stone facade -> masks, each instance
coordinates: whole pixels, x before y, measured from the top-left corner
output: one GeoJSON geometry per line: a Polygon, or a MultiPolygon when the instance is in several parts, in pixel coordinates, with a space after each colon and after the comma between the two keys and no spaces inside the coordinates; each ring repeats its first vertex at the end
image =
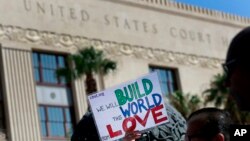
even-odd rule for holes
{"type": "MultiPolygon", "coordinates": [[[[209,82],[214,74],[221,72],[221,64],[225,57],[228,45],[233,36],[241,29],[250,24],[250,19],[192,6],[165,0],[89,0],[76,1],[55,0],[0,0],[0,25],[1,63],[1,77],[3,84],[3,92],[4,106],[6,113],[7,138],[12,141],[40,141],[41,137],[36,99],[34,94],[35,90],[34,77],[32,73],[31,54],[33,50],[39,50],[47,52],[66,53],[74,53],[79,49],[91,45],[98,49],[103,50],[108,57],[117,61],[118,65],[118,69],[105,77],[104,82],[104,87],[110,87],[120,83],[140,76],[149,72],[149,66],[156,66],[174,68],[178,69],[179,79],[179,86],[183,92],[188,92],[200,94],[205,88],[209,86],[209,82]],[[25,95],[25,98],[16,93],[25,95]]],[[[76,119],[79,120],[86,111],[87,106],[83,80],[77,80],[73,85],[73,93],[74,105],[76,113],[76,119]]],[[[102,89],[99,81],[98,88],[102,89]]]]}

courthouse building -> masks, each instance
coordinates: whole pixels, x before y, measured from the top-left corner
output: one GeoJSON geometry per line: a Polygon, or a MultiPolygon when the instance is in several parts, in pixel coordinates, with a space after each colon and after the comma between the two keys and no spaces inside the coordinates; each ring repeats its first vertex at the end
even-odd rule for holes
{"type": "Polygon", "coordinates": [[[101,79],[97,76],[99,90],[133,79],[153,71],[158,71],[163,92],[166,97],[177,89],[185,93],[189,92],[199,94],[207,87],[213,76],[221,71],[221,66],[231,39],[240,30],[250,24],[250,19],[215,11],[165,0],[0,0],[0,95],[0,140],[17,141],[64,141],[71,133],[71,129],[87,110],[87,103],[83,77],[69,84],[55,77],[54,73],[57,68],[65,66],[65,56],[75,53],[79,49],[91,46],[103,51],[107,57],[117,62],[117,69],[101,79]]]}

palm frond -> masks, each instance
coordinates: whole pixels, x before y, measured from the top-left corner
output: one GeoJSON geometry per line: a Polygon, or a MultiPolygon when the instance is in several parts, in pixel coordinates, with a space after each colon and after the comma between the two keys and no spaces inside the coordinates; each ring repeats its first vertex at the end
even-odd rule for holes
{"type": "Polygon", "coordinates": [[[108,70],[112,70],[116,69],[116,62],[110,60],[105,58],[103,52],[104,51],[97,50],[93,48],[95,47],[90,47],[79,50],[76,54],[69,55],[67,58],[68,65],[64,68],[61,68],[56,71],[56,75],[59,77],[65,78],[67,82],[69,82],[78,78],[81,78],[84,74],[86,77],[85,81],[86,89],[87,93],[91,93],[96,91],[97,90],[96,81],[94,77],[93,78],[93,73],[100,73],[105,75],[110,71],[108,70]]]}
{"type": "Polygon", "coordinates": [[[108,59],[104,59],[102,62],[102,65],[101,63],[103,73],[106,74],[111,70],[115,70],[116,68],[116,63],[115,62],[108,59]]]}
{"type": "Polygon", "coordinates": [[[214,76],[214,80],[211,83],[211,88],[208,89],[203,92],[203,96],[204,94],[206,98],[205,100],[205,104],[209,103],[210,102],[214,102],[216,107],[217,105],[218,107],[222,105],[226,100],[229,94],[227,87],[225,87],[225,85],[226,75],[224,74],[218,74],[214,76]]]}
{"type": "Polygon", "coordinates": [[[177,91],[171,95],[170,96],[170,101],[173,106],[183,115],[183,117],[187,118],[190,113],[198,109],[199,109],[201,101],[199,97],[196,95],[192,95],[188,93],[186,94],[181,93],[183,92],[177,91]]]}

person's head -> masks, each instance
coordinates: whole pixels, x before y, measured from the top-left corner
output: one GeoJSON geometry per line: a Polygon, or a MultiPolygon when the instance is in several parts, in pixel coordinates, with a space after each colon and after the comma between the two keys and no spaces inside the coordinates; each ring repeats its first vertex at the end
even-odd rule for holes
{"type": "Polygon", "coordinates": [[[230,136],[229,133],[229,128],[231,123],[232,125],[232,120],[229,113],[223,110],[222,110],[215,108],[204,108],[194,112],[188,117],[187,122],[187,129],[185,139],[185,141],[229,141],[230,136]]]}
{"type": "Polygon", "coordinates": [[[245,110],[250,111],[250,89],[249,91],[250,85],[250,27],[247,27],[238,33],[233,39],[230,44],[227,54],[226,60],[224,64],[223,65],[225,71],[227,75],[227,84],[229,87],[231,95],[233,96],[236,101],[237,104],[241,110],[245,110]]]}

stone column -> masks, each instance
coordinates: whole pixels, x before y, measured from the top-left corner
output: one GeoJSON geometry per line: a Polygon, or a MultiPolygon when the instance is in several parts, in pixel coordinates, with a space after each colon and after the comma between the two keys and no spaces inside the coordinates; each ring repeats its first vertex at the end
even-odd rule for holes
{"type": "Polygon", "coordinates": [[[75,80],[73,84],[73,99],[74,103],[75,111],[76,114],[75,114],[77,122],[80,120],[87,110],[88,105],[87,102],[87,97],[86,93],[85,88],[84,78],[82,76],[82,78],[75,80]]]}
{"type": "Polygon", "coordinates": [[[32,59],[31,55],[32,53],[30,49],[17,49],[6,47],[0,47],[0,68],[2,68],[1,73],[1,79],[3,86],[3,97],[6,117],[6,121],[8,141],[41,141],[41,135],[39,123],[38,110],[36,97],[35,92],[35,84],[32,66],[32,59]]]}

